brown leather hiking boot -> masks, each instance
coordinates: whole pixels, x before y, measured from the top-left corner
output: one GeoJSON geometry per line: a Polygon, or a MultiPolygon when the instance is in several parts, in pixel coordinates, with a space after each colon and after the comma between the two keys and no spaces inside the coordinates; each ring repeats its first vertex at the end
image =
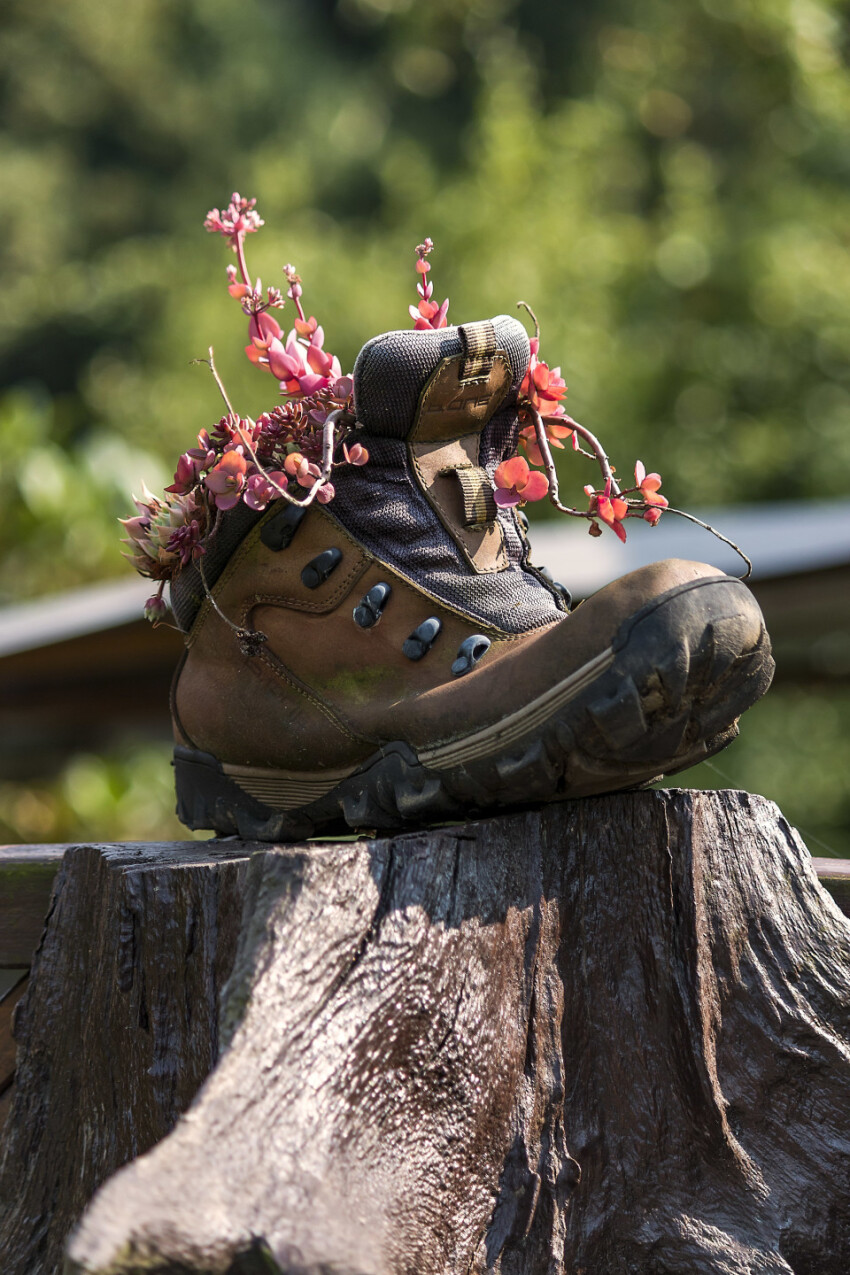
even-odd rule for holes
{"type": "Polygon", "coordinates": [[[567,591],[530,565],[520,516],[495,505],[491,478],[497,464],[516,450],[516,391],[528,364],[529,346],[523,326],[505,318],[436,331],[390,332],[366,344],[354,369],[359,440],[369,446],[369,465],[341,470],[332,504],[301,509],[278,500],[260,515],[242,505],[220,516],[201,564],[188,566],[172,584],[172,604],[188,646],[173,689],[178,815],[190,827],[270,841],[348,828],[387,828],[460,818],[487,811],[638,786],[713,754],[735,737],[737,717],[768,689],[774,664],[759,608],[746,586],[706,565],[672,560],[631,573],[570,612],[567,591]]]}

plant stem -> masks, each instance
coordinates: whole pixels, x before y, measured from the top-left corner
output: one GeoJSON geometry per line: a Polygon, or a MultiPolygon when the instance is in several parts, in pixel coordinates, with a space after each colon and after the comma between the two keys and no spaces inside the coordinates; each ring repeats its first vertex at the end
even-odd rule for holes
{"type": "MultiPolygon", "coordinates": [[[[563,505],[559,498],[559,489],[556,471],[544,424],[539,412],[529,405],[527,409],[533,416],[537,440],[537,444],[541,454],[549,483],[549,500],[559,511],[574,517],[591,519],[595,516],[589,511],[583,511],[563,505]]],[[[593,438],[592,434],[589,440],[593,438]]]]}
{"type": "Polygon", "coordinates": [[[193,363],[203,363],[209,366],[215,380],[217,386],[230,415],[236,416],[234,410],[215,366],[214,359],[213,347],[208,347],[209,358],[192,360],[193,363]]]}
{"type": "Polygon", "coordinates": [[[529,305],[523,301],[519,301],[517,304],[517,308],[524,308],[532,319],[535,329],[535,336],[539,343],[540,335],[540,326],[535,313],[529,305]]]}
{"type": "Polygon", "coordinates": [[[684,518],[707,530],[722,542],[734,550],[745,563],[747,568],[746,572],[739,579],[746,580],[751,576],[753,569],[752,561],[748,557],[735,542],[725,536],[712,526],[694,515],[668,506],[662,512],[670,513],[684,518]]]}
{"type": "Polygon", "coordinates": [[[248,274],[246,260],[244,250],[244,234],[240,233],[236,237],[235,249],[239,268],[243,281],[253,293],[253,284],[248,274]]]}

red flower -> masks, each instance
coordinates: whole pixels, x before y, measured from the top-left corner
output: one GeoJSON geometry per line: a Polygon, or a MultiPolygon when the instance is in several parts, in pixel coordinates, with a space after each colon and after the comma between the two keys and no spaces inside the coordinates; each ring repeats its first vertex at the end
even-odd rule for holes
{"type": "MultiPolygon", "coordinates": [[[[529,460],[533,465],[544,465],[544,460],[537,439],[536,429],[532,424],[520,430],[520,438],[529,460]]],[[[547,418],[543,417],[546,435],[551,447],[563,449],[564,444],[560,440],[571,436],[573,432],[570,427],[557,423],[553,417],[547,418]]]]}
{"type": "Polygon", "coordinates": [[[541,472],[530,469],[525,459],[519,456],[515,456],[499,464],[494,474],[495,492],[495,502],[501,507],[510,507],[541,499],[547,494],[549,487],[548,479],[541,472]]]}
{"type": "Polygon", "coordinates": [[[225,453],[217,464],[205,478],[205,484],[214,497],[214,501],[218,509],[225,510],[233,508],[238,502],[246,481],[248,465],[241,450],[236,449],[225,453]]]}
{"type": "Polygon", "coordinates": [[[645,504],[658,507],[657,516],[653,519],[646,518],[655,525],[660,517],[661,510],[669,506],[667,499],[658,493],[662,480],[659,474],[655,473],[647,474],[643,464],[639,459],[635,466],[635,482],[643,498],[645,504]]]}
{"type": "Polygon", "coordinates": [[[567,387],[560,373],[560,367],[552,369],[544,362],[538,360],[536,350],[533,349],[527,371],[520,388],[520,393],[543,417],[563,415],[564,409],[561,401],[567,393],[567,387]]]}
{"type": "Polygon", "coordinates": [[[603,493],[590,493],[590,509],[604,522],[611,528],[622,542],[626,542],[626,532],[622,522],[629,510],[628,502],[620,497],[611,495],[612,487],[611,480],[608,479],[603,493]]]}

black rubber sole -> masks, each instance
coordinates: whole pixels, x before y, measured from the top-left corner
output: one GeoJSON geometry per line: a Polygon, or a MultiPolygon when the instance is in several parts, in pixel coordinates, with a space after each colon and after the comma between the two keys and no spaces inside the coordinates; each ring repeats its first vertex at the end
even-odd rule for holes
{"type": "Polygon", "coordinates": [[[723,749],[737,734],[737,720],[769,687],[775,667],[757,603],[743,583],[727,577],[707,577],[682,586],[650,602],[622,624],[609,648],[519,713],[470,735],[417,752],[404,742],[389,743],[349,775],[302,775],[223,765],[212,755],[177,746],[174,756],[179,817],[188,827],[264,841],[289,841],[323,833],[413,827],[563,799],[639,787],[686,768],[723,749]]]}

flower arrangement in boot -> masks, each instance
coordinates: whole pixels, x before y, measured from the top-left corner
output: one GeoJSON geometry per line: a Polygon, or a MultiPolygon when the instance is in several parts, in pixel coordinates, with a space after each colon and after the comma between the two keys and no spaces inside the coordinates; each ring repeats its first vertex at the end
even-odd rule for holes
{"type": "MultiPolygon", "coordinates": [[[[205,541],[218,516],[241,503],[258,513],[280,499],[301,507],[334,500],[333,470],[340,465],[363,466],[369,461],[368,449],[356,440],[352,376],[343,374],[338,358],[326,350],[324,328],[304,310],[302,280],[291,263],[284,266],[285,294],[250,277],[244,241],[264,225],[253,200],[234,192],[226,210],[212,209],[203,223],[209,232],[222,235],[238,260],[227,267],[227,288],[248,318],[247,359],[277,380],[284,401],[253,420],[234,412],[216,371],[211,350],[208,360],[228,410],[212,428],[199,431],[196,445],[179,456],[173,482],[159,498],[144,490],[135,516],[122,521],[130,552],[125,555],[140,573],[159,582],[159,590],[146,604],[145,614],[156,624],[167,614],[163,585],[205,554],[205,541]],[[295,312],[288,334],[275,317],[289,300],[295,312]]],[[[561,513],[588,520],[590,535],[599,536],[606,525],[625,543],[625,520],[639,517],[655,527],[669,502],[660,493],[661,478],[636,461],[634,486],[620,489],[607,454],[597,438],[565,412],[567,388],[558,366],[553,368],[540,357],[540,328],[532,309],[520,301],[534,322],[529,362],[518,393],[518,452],[500,462],[492,476],[496,506],[507,509],[548,498],[561,513]],[[568,438],[575,452],[598,463],[602,484],[584,486],[588,504],[583,509],[562,504],[551,449],[563,449],[568,438]]],[[[409,307],[415,331],[437,331],[447,327],[448,298],[437,304],[430,276],[433,241],[428,237],[416,247],[417,303],[409,307]]]]}

